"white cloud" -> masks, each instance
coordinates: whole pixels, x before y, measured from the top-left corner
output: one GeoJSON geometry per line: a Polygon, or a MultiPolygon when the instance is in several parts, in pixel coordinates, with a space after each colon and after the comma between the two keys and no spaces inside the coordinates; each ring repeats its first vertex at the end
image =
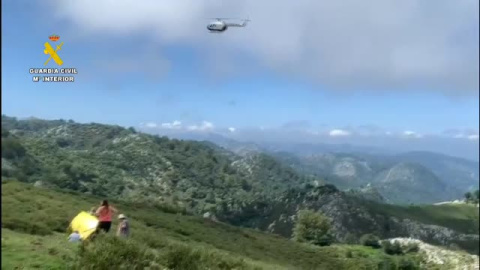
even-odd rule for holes
{"type": "Polygon", "coordinates": [[[237,130],[233,127],[229,127],[228,130],[232,133],[236,131],[237,130]]]}
{"type": "Polygon", "coordinates": [[[478,128],[474,129],[465,129],[463,134],[467,134],[461,139],[454,139],[454,134],[459,134],[461,130],[456,130],[448,135],[444,133],[432,134],[420,134],[412,130],[407,130],[403,131],[388,129],[391,133],[387,136],[388,131],[383,131],[370,136],[359,136],[355,131],[356,127],[345,127],[342,129],[333,129],[329,130],[327,126],[322,126],[315,130],[310,129],[304,130],[287,130],[282,127],[271,127],[262,129],[259,127],[236,127],[234,132],[230,132],[228,127],[217,127],[207,121],[195,125],[189,126],[182,123],[182,128],[177,130],[169,129],[162,129],[160,124],[157,129],[145,129],[146,132],[155,133],[173,137],[180,135],[201,134],[203,129],[213,128],[207,133],[214,133],[235,140],[247,142],[293,143],[330,144],[337,144],[340,142],[350,144],[354,146],[377,147],[386,150],[398,151],[402,152],[409,151],[432,151],[466,158],[474,160],[478,160],[478,128]],[[351,136],[338,137],[339,134],[348,134],[351,136]]]}
{"type": "Polygon", "coordinates": [[[405,137],[412,138],[421,138],[424,136],[413,131],[407,130],[408,131],[404,131],[403,134],[405,137]]]}
{"type": "Polygon", "coordinates": [[[145,126],[149,128],[156,128],[158,125],[156,123],[150,122],[148,123],[146,123],[145,126]]]}
{"type": "Polygon", "coordinates": [[[158,127],[157,123],[153,122],[149,122],[145,123],[141,122],[143,123],[140,123],[140,126],[141,128],[154,129],[158,127]]]}
{"type": "MultiPolygon", "coordinates": [[[[53,0],[49,9],[54,11],[56,19],[69,21],[75,28],[71,30],[102,35],[119,35],[138,37],[139,32],[163,45],[179,44],[192,46],[206,56],[205,62],[212,62],[212,57],[218,54],[222,63],[231,63],[227,69],[249,70],[248,62],[241,65],[234,63],[235,56],[244,55],[267,67],[280,72],[304,75],[332,88],[402,89],[411,85],[426,89],[460,92],[474,95],[478,94],[479,69],[478,56],[478,0],[465,0],[455,1],[447,0],[427,1],[417,0],[325,1],[303,0],[294,1],[282,0],[247,0],[241,1],[205,0],[162,1],[150,0],[137,1],[129,0],[79,0],[75,1],[53,0]],[[253,21],[244,29],[230,29],[220,35],[212,35],[206,31],[207,17],[248,17],[253,21]],[[207,54],[215,50],[215,55],[207,54]]],[[[93,35],[87,34],[88,39],[95,39],[93,35]]]]}
{"type": "Polygon", "coordinates": [[[210,131],[214,129],[214,127],[213,123],[207,121],[203,121],[200,125],[192,125],[187,127],[188,130],[193,131],[210,131]]]}
{"type": "Polygon", "coordinates": [[[182,123],[180,121],[176,120],[171,123],[162,123],[161,126],[162,128],[167,129],[181,129],[182,127],[182,123]]]}
{"type": "Polygon", "coordinates": [[[349,134],[351,133],[345,130],[338,129],[334,129],[330,131],[329,134],[332,137],[343,137],[351,135],[349,134]]]}
{"type": "Polygon", "coordinates": [[[470,140],[479,140],[479,135],[477,134],[472,134],[474,135],[469,135],[467,138],[470,140]]]}
{"type": "Polygon", "coordinates": [[[451,138],[460,139],[464,139],[473,141],[477,141],[479,138],[479,133],[478,129],[466,128],[462,129],[450,129],[443,131],[443,135],[451,138]]]}
{"type": "MultiPolygon", "coordinates": [[[[171,132],[175,133],[190,132],[188,131],[194,132],[215,131],[215,126],[212,122],[206,121],[202,121],[201,123],[188,125],[177,120],[175,120],[171,122],[166,122],[159,125],[153,122],[141,123],[139,127],[147,129],[144,131],[150,131],[155,130],[161,132],[165,132],[169,133],[171,132]]],[[[232,127],[227,129],[232,133],[237,130],[232,127]]]]}

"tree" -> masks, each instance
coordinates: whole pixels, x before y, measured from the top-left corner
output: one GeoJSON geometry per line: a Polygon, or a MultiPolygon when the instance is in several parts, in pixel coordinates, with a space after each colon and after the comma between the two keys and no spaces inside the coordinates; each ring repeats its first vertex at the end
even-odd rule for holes
{"type": "Polygon", "coordinates": [[[465,193],[464,197],[465,197],[466,202],[470,202],[472,199],[472,194],[470,192],[466,192],[468,193],[465,193]]]}
{"type": "Polygon", "coordinates": [[[1,134],[2,138],[7,137],[11,136],[10,135],[10,133],[7,129],[3,129],[2,127],[1,134]]]}
{"type": "Polygon", "coordinates": [[[14,138],[9,138],[3,139],[2,137],[2,157],[8,159],[13,159],[25,157],[26,151],[25,149],[18,140],[14,138]]]}
{"type": "Polygon", "coordinates": [[[71,141],[65,138],[59,138],[55,140],[57,141],[56,142],[59,147],[63,148],[69,146],[71,143],[71,141]]]}
{"type": "Polygon", "coordinates": [[[298,242],[306,242],[317,245],[328,245],[332,242],[333,238],[329,234],[331,226],[330,221],[327,217],[320,213],[309,210],[302,210],[298,212],[298,218],[295,225],[293,232],[293,239],[298,242]]]}
{"type": "Polygon", "coordinates": [[[355,235],[351,233],[347,233],[345,237],[345,243],[350,244],[358,244],[358,239],[355,235]]]}
{"type": "Polygon", "coordinates": [[[475,204],[479,203],[479,190],[475,190],[475,191],[465,193],[464,198],[465,196],[465,201],[468,203],[473,203],[475,204]]]}

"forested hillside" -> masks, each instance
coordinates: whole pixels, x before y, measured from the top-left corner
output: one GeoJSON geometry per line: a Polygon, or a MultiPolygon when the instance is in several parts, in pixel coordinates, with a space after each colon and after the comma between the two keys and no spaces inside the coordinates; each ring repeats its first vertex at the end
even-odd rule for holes
{"type": "Polygon", "coordinates": [[[243,204],[262,199],[273,198],[289,188],[297,187],[312,180],[297,173],[290,167],[282,165],[272,158],[263,154],[241,157],[207,143],[178,140],[138,133],[133,129],[97,124],[79,124],[72,121],[47,121],[36,119],[23,120],[2,116],[2,176],[14,178],[39,185],[66,188],[98,196],[113,197],[133,201],[146,201],[169,202],[197,213],[226,209],[233,210],[241,208],[243,204]]]}

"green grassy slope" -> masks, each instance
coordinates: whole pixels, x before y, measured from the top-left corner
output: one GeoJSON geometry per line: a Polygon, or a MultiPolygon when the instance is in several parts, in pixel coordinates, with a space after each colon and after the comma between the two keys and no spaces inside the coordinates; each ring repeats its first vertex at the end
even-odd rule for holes
{"type": "Polygon", "coordinates": [[[387,204],[380,204],[372,202],[366,202],[366,203],[372,211],[390,216],[418,221],[427,224],[442,226],[462,233],[471,234],[479,234],[479,215],[478,208],[474,205],[466,204],[448,205],[450,204],[438,205],[425,205],[403,206],[387,204]]]}
{"type": "Polygon", "coordinates": [[[58,233],[45,236],[34,235],[22,233],[6,229],[2,229],[2,269],[65,269],[65,264],[72,261],[74,257],[76,249],[76,245],[73,244],[69,245],[65,243],[65,236],[58,233]]]}
{"type": "MultiPolygon", "coordinates": [[[[386,255],[381,251],[359,246],[336,245],[328,247],[317,247],[299,244],[284,238],[248,229],[242,229],[220,223],[215,223],[196,217],[162,211],[160,207],[130,205],[113,201],[112,204],[129,217],[132,228],[132,237],[136,242],[144,244],[161,254],[173,246],[187,244],[189,248],[210,251],[216,262],[220,258],[228,262],[244,260],[243,269],[376,269],[378,264],[384,261],[398,261],[399,258],[386,255]]],[[[81,210],[87,210],[98,204],[99,198],[38,188],[15,181],[2,181],[2,269],[13,269],[18,266],[29,266],[34,269],[36,265],[50,265],[52,269],[75,258],[76,249],[66,242],[64,232],[70,220],[81,210]]],[[[217,269],[232,269],[225,266],[217,269]]]]}

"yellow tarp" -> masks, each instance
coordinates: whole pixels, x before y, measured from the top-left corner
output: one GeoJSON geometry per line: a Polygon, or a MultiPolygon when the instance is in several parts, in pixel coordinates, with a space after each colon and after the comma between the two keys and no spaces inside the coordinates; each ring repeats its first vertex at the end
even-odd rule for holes
{"type": "Polygon", "coordinates": [[[98,218],[86,212],[82,211],[73,219],[70,225],[71,230],[74,231],[78,231],[82,240],[84,240],[88,238],[92,233],[94,233],[99,223],[98,218]]]}

